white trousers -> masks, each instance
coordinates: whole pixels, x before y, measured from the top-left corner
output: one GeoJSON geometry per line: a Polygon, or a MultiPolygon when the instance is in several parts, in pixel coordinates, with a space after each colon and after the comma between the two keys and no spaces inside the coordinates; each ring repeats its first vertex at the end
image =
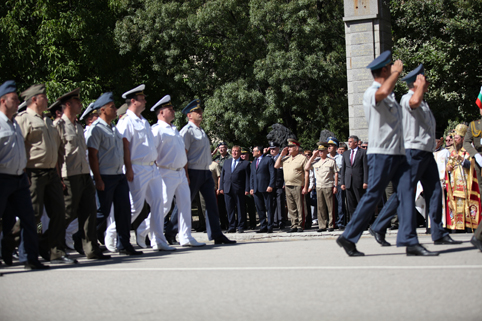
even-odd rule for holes
{"type": "Polygon", "coordinates": [[[181,245],[183,245],[194,239],[191,234],[191,201],[190,190],[184,169],[180,171],[176,171],[162,168],[158,168],[160,174],[162,178],[163,204],[163,212],[165,217],[170,210],[172,205],[173,197],[176,196],[176,203],[178,210],[178,225],[179,241],[181,245]]]}
{"type": "Polygon", "coordinates": [[[162,178],[155,165],[148,166],[140,165],[132,165],[134,174],[134,178],[132,182],[128,182],[130,191],[129,193],[131,204],[131,223],[135,220],[143,209],[145,200],[150,206],[151,212],[147,222],[144,222],[140,225],[146,225],[141,229],[150,228],[151,240],[151,245],[155,250],[158,244],[162,244],[167,245],[167,241],[163,233],[164,225],[163,196],[162,178]]]}

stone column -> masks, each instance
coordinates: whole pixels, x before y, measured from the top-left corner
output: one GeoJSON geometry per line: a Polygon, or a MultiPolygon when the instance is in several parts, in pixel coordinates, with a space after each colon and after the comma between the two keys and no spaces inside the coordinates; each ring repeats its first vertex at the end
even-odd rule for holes
{"type": "Polygon", "coordinates": [[[368,125],[366,121],[363,106],[363,95],[365,91],[373,82],[373,78],[370,71],[366,66],[383,51],[391,49],[392,43],[389,4],[389,0],[344,0],[344,14],[346,45],[347,67],[349,122],[349,129],[350,135],[356,135],[365,142],[368,138],[368,125]]]}

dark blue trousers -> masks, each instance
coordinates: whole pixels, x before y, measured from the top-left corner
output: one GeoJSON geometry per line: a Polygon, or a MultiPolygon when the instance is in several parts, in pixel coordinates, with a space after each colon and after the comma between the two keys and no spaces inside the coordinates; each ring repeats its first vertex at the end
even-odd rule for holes
{"type": "MultiPolygon", "coordinates": [[[[407,160],[411,168],[411,190],[414,191],[419,180],[423,187],[424,197],[426,201],[427,211],[431,220],[431,232],[433,240],[437,240],[448,234],[443,228],[442,217],[442,190],[440,185],[438,169],[432,152],[428,152],[414,149],[406,149],[407,160]]],[[[392,218],[397,214],[397,210],[399,203],[396,191],[390,198],[381,211],[376,220],[372,225],[372,230],[381,234],[385,234],[392,218]]],[[[412,210],[413,216],[416,217],[416,210],[414,206],[412,210]]]]}
{"type": "Polygon", "coordinates": [[[106,225],[106,221],[110,213],[112,205],[114,205],[114,216],[116,224],[116,228],[118,237],[116,245],[118,249],[128,249],[133,246],[130,243],[131,213],[131,208],[129,196],[129,188],[127,180],[124,174],[117,175],[101,175],[102,180],[104,183],[105,187],[103,191],[97,190],[98,197],[100,205],[97,212],[97,230],[101,229],[106,225]]]}
{"type": "Polygon", "coordinates": [[[206,228],[209,240],[212,240],[223,235],[220,226],[220,221],[216,197],[214,188],[215,187],[211,171],[209,170],[200,170],[188,169],[190,183],[191,199],[191,203],[195,198],[196,195],[199,191],[204,198],[206,205],[206,228]]]}
{"type": "Polygon", "coordinates": [[[286,201],[285,192],[284,188],[276,188],[273,191],[274,196],[273,194],[274,201],[273,199],[274,206],[273,204],[274,210],[274,223],[280,225],[284,225],[285,217],[285,211],[286,201]]]}
{"type": "Polygon", "coordinates": [[[410,177],[410,168],[405,155],[368,154],[368,159],[369,173],[367,190],[365,194],[361,199],[351,219],[342,235],[351,242],[357,243],[363,232],[367,227],[373,215],[373,211],[375,207],[381,199],[386,187],[391,180],[395,189],[399,203],[397,212],[400,221],[399,230],[397,236],[397,246],[409,246],[419,244],[416,232],[416,218],[413,214],[414,200],[410,177]]]}
{"type": "Polygon", "coordinates": [[[224,197],[226,206],[226,210],[228,217],[229,230],[233,230],[237,228],[240,230],[244,230],[247,218],[246,207],[246,203],[245,198],[244,191],[234,191],[232,188],[229,193],[224,193],[224,197]],[[237,221],[236,218],[235,211],[237,208],[237,221]]]}
{"type": "Polygon", "coordinates": [[[341,189],[341,185],[338,185],[336,195],[335,193],[337,208],[337,215],[336,224],[338,228],[343,227],[345,227],[345,217],[346,207],[345,205],[346,193],[345,191],[341,189]]]}
{"type": "Polygon", "coordinates": [[[260,225],[260,229],[273,229],[274,219],[274,190],[271,192],[257,192],[253,195],[256,207],[256,210],[258,214],[260,225]]]}
{"type": "Polygon", "coordinates": [[[24,248],[27,253],[27,261],[34,262],[38,260],[38,242],[36,221],[30,195],[29,184],[27,174],[17,175],[0,174],[0,217],[3,217],[5,223],[11,226],[4,226],[4,231],[11,231],[12,227],[15,222],[15,217],[19,217],[22,230],[21,235],[24,248]]]}

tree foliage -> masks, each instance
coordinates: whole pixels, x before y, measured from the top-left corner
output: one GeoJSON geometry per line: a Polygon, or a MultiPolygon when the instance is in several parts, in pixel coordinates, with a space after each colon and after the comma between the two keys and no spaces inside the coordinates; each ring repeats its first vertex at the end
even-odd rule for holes
{"type": "MultiPolygon", "coordinates": [[[[480,117],[475,101],[482,85],[482,62],[481,58],[482,32],[482,2],[475,0],[419,0],[401,1],[391,0],[392,27],[394,38],[394,56],[403,60],[406,73],[415,68],[418,64],[423,63],[428,77],[431,83],[429,93],[425,96],[437,121],[437,128],[441,133],[451,120],[470,121],[480,117]]],[[[400,96],[406,91],[406,86],[399,84],[397,91],[400,96]]]]}
{"type": "MultiPolygon", "coordinates": [[[[331,130],[342,140],[348,136],[348,125],[345,44],[342,0],[191,0],[187,1],[161,0],[4,0],[0,10],[0,43],[4,44],[0,56],[0,80],[15,79],[20,91],[35,83],[46,82],[48,96],[51,100],[76,87],[81,87],[85,105],[105,91],[113,91],[120,104],[122,92],[142,83],[146,84],[148,108],[165,95],[170,94],[178,112],[177,126],[182,126],[186,121],[180,110],[194,98],[201,98],[205,108],[204,127],[214,140],[222,140],[247,146],[266,143],[266,136],[272,124],[279,123],[291,129],[307,149],[314,146],[322,129],[331,130]]],[[[479,117],[474,102],[481,84],[480,45],[482,41],[482,2],[474,0],[391,0],[391,7],[394,56],[403,60],[407,72],[423,62],[432,83],[427,99],[434,112],[440,131],[452,120],[468,121],[479,117]]],[[[395,90],[399,97],[407,90],[401,81],[395,90]]],[[[147,110],[144,114],[152,123],[156,118],[147,110]]]]}
{"type": "Polygon", "coordinates": [[[176,104],[184,105],[196,96],[204,102],[205,110],[204,128],[214,137],[248,146],[257,143],[265,143],[269,127],[275,123],[280,123],[292,129],[302,142],[310,146],[314,145],[321,129],[328,128],[343,136],[347,134],[346,87],[344,32],[342,19],[343,7],[341,1],[325,1],[303,0],[294,1],[236,0],[189,1],[181,2],[150,0],[126,2],[128,14],[116,25],[116,39],[122,54],[135,52],[149,60],[152,71],[141,69],[143,73],[151,73],[149,79],[151,88],[171,93],[176,104]]]}
{"type": "Polygon", "coordinates": [[[3,49],[0,53],[0,79],[15,79],[20,91],[36,83],[46,83],[48,97],[52,100],[77,87],[81,87],[83,96],[86,101],[95,99],[104,91],[117,89],[119,85],[130,86],[130,82],[124,80],[129,73],[128,69],[120,67],[126,64],[125,57],[118,54],[118,49],[114,43],[113,33],[116,21],[120,13],[116,1],[80,0],[6,0],[0,8],[0,43],[4,44],[3,49]]]}

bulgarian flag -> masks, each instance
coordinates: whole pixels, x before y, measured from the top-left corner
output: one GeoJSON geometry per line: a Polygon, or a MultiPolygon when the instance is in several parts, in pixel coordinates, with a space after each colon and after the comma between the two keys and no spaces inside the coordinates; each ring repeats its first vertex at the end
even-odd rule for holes
{"type": "Polygon", "coordinates": [[[476,100],[476,103],[480,110],[481,108],[482,110],[482,88],[481,86],[481,90],[476,100]]]}

